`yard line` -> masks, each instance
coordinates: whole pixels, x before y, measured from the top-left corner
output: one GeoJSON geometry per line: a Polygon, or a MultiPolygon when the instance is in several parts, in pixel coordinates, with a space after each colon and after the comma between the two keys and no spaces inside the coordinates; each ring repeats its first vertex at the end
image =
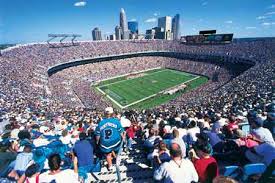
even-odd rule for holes
{"type": "MultiPolygon", "coordinates": [[[[110,80],[126,76],[133,74],[137,74],[150,71],[154,70],[163,69],[160,67],[155,67],[157,68],[153,68],[140,71],[130,73],[124,74],[118,76],[112,77],[105,79],[103,79],[96,82],[100,83],[101,82],[110,80]]],[[[103,86],[105,85],[100,85],[103,86]]]]}
{"type": "MultiPolygon", "coordinates": [[[[146,100],[153,97],[162,92],[166,90],[168,90],[171,88],[175,87],[174,85],[173,87],[167,88],[165,90],[159,91],[159,92],[146,97],[131,103],[127,105],[123,106],[120,104],[115,100],[103,91],[99,88],[101,87],[96,87],[102,94],[107,96],[107,98],[108,98],[118,106],[122,109],[124,109],[128,107],[136,104],[146,100]]],[[[192,81],[197,79],[201,77],[202,76],[196,76],[196,77],[182,83],[180,84],[185,84],[192,81]]]]}
{"type": "Polygon", "coordinates": [[[186,76],[194,76],[192,77],[198,76],[190,73],[186,73],[181,71],[170,69],[168,69],[172,72],[186,76]]]}
{"type": "MultiPolygon", "coordinates": [[[[100,85],[100,87],[108,86],[119,83],[125,82],[131,80],[135,79],[137,78],[133,78],[131,79],[126,79],[119,81],[111,83],[104,85],[100,85]]],[[[167,69],[165,69],[163,70],[154,72],[143,76],[142,77],[151,75],[157,73],[167,71],[167,69]]]]}
{"type": "MultiPolygon", "coordinates": [[[[153,94],[149,96],[134,102],[125,106],[124,105],[122,109],[126,108],[133,105],[141,102],[148,99],[153,97],[162,92],[166,90],[170,90],[168,89],[173,88],[176,86],[172,86],[174,87],[167,88],[164,90],[160,91],[157,93],[153,94]]],[[[185,84],[192,81],[197,79],[201,77],[202,76],[198,76],[196,77],[191,79],[185,82],[181,83],[181,84],[185,84]]]]}

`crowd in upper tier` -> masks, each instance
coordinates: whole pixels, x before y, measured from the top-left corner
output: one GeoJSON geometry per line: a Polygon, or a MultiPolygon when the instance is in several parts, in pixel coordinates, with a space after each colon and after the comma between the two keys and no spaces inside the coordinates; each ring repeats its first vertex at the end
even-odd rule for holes
{"type": "MultiPolygon", "coordinates": [[[[108,116],[121,122],[122,130],[121,141],[125,142],[126,149],[132,149],[131,143],[134,138],[142,139],[141,143],[147,154],[148,164],[154,169],[153,179],[168,182],[217,182],[221,180],[225,181],[221,168],[225,165],[233,165],[243,166],[249,163],[263,163],[267,170],[274,165],[275,146],[274,142],[275,124],[274,90],[275,48],[275,41],[271,39],[248,42],[233,43],[228,45],[184,45],[177,42],[156,40],[152,41],[132,42],[128,41],[100,42],[81,42],[79,46],[51,48],[44,44],[37,44],[21,46],[3,51],[0,60],[0,131],[1,150],[0,155],[1,162],[0,167],[1,177],[20,182],[67,182],[82,182],[88,179],[90,173],[99,159],[105,160],[104,152],[100,151],[97,130],[98,125],[110,110],[102,110],[111,104],[96,93],[90,93],[89,85],[93,82],[118,75],[155,68],[164,67],[198,73],[208,76],[210,80],[207,84],[168,103],[150,110],[115,112],[108,116]],[[202,54],[210,56],[231,56],[232,61],[245,57],[256,64],[246,70],[233,68],[227,65],[208,62],[159,57],[142,57],[117,60],[74,67],[61,71],[49,77],[46,70],[53,65],[76,59],[124,53],[148,51],[171,51],[187,53],[197,55],[202,54]],[[219,81],[213,81],[213,75],[219,73],[219,81]],[[242,128],[243,124],[248,124],[249,129],[242,128]]],[[[269,176],[268,172],[258,180],[265,182],[269,176]]],[[[108,160],[108,169],[112,170],[112,165],[108,160]]],[[[114,155],[108,154],[107,159],[114,155]]]]}

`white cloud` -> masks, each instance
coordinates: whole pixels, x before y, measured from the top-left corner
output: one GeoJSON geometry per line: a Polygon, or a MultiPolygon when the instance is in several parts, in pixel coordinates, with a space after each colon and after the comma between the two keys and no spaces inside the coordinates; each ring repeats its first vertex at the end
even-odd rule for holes
{"type": "Polygon", "coordinates": [[[232,24],[234,22],[231,20],[229,20],[224,22],[227,24],[232,24]]]}
{"type": "Polygon", "coordinates": [[[256,27],[248,26],[244,29],[258,29],[256,27]]]}
{"type": "Polygon", "coordinates": [[[205,6],[209,3],[208,2],[204,2],[200,5],[205,6]]]}
{"type": "Polygon", "coordinates": [[[82,1],[74,3],[74,6],[78,7],[82,7],[86,6],[87,3],[85,1],[82,1]]]}
{"type": "Polygon", "coordinates": [[[137,21],[137,19],[133,18],[131,19],[129,20],[131,21],[137,21]]]}
{"type": "Polygon", "coordinates": [[[152,15],[157,16],[161,15],[159,14],[161,13],[156,12],[152,15]]]}
{"type": "Polygon", "coordinates": [[[157,18],[150,18],[144,21],[147,23],[152,23],[157,21],[157,18]]]}
{"type": "Polygon", "coordinates": [[[260,25],[265,26],[275,25],[275,22],[264,22],[260,25]]]}
{"type": "Polygon", "coordinates": [[[268,18],[267,16],[259,16],[255,18],[258,20],[262,20],[268,18]]]}
{"type": "Polygon", "coordinates": [[[274,9],[275,8],[275,4],[272,5],[267,8],[274,9]]]}
{"type": "Polygon", "coordinates": [[[260,25],[264,26],[268,26],[272,24],[269,22],[264,22],[260,25]]]}
{"type": "Polygon", "coordinates": [[[275,11],[271,12],[267,12],[266,15],[271,15],[275,14],[275,11]]]}

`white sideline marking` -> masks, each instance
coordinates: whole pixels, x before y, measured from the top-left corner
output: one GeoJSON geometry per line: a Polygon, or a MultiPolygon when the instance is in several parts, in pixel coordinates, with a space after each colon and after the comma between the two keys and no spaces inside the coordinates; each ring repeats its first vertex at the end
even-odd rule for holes
{"type": "Polygon", "coordinates": [[[95,88],[104,95],[108,96],[106,97],[108,98],[122,109],[123,109],[123,106],[118,103],[118,102],[108,95],[98,87],[95,88]]]}
{"type": "MultiPolygon", "coordinates": [[[[166,88],[165,90],[159,91],[159,92],[146,97],[131,103],[127,105],[123,106],[120,104],[118,102],[108,95],[98,87],[96,87],[102,94],[107,96],[107,98],[108,98],[122,109],[126,108],[133,105],[141,102],[148,99],[153,97],[162,92],[166,90],[168,90],[171,88],[173,88],[176,86],[172,86],[174,87],[166,88]]],[[[182,83],[180,84],[185,84],[192,81],[197,79],[201,77],[202,76],[196,76],[196,77],[182,83]]],[[[108,85],[104,85],[102,86],[107,86],[111,84],[106,84],[108,85]]],[[[122,80],[125,81],[129,81],[127,80],[122,80]]],[[[162,71],[158,71],[156,72],[160,72],[162,71]]],[[[102,87],[101,85],[100,87],[102,87]]]]}

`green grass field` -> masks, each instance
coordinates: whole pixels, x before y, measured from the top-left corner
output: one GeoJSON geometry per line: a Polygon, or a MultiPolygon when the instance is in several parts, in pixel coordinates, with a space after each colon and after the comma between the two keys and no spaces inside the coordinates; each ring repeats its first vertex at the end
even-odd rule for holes
{"type": "Polygon", "coordinates": [[[156,69],[144,72],[143,72],[133,78],[128,78],[128,76],[124,76],[115,78],[108,80],[103,81],[98,84],[94,86],[97,90],[103,94],[117,106],[122,109],[125,108],[137,108],[141,109],[154,107],[167,102],[172,99],[182,94],[182,92],[185,92],[197,87],[207,82],[209,80],[205,77],[196,75],[184,72],[168,69],[156,69]],[[173,87],[177,86],[184,83],[188,86],[184,90],[171,95],[165,94],[161,94],[161,92],[173,87]]]}

